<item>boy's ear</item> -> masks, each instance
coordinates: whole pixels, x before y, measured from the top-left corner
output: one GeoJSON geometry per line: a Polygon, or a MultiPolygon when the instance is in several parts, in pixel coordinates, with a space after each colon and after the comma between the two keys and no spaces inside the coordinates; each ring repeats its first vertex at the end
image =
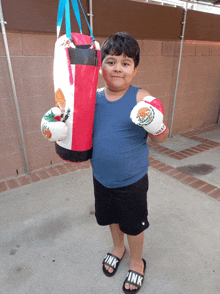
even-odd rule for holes
{"type": "Polygon", "coordinates": [[[138,70],[138,66],[137,66],[134,71],[134,76],[135,76],[138,70]]]}

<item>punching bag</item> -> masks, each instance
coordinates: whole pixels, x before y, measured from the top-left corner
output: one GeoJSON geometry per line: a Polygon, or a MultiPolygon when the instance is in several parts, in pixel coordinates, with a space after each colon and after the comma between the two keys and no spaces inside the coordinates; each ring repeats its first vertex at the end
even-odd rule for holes
{"type": "MultiPolygon", "coordinates": [[[[92,155],[92,143],[93,123],[95,107],[95,103],[98,79],[98,74],[101,63],[101,56],[99,43],[95,40],[88,23],[91,35],[89,36],[79,33],[71,33],[69,6],[69,0],[60,0],[58,12],[58,36],[61,27],[64,10],[65,10],[66,28],[66,34],[58,38],[55,44],[53,75],[54,79],[55,107],[48,111],[44,116],[41,123],[42,134],[51,141],[55,141],[55,146],[56,152],[62,159],[73,162],[81,162],[90,159],[92,155]]],[[[73,7],[81,32],[81,24],[79,10],[77,1],[72,0],[73,7]]]]}

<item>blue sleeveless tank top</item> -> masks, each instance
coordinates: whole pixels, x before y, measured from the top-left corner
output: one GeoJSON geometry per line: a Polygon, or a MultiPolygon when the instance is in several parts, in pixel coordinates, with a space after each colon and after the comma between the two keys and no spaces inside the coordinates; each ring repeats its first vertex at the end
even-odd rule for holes
{"type": "Polygon", "coordinates": [[[93,142],[93,153],[91,161],[94,177],[104,186],[108,188],[115,188],[129,185],[134,183],[143,177],[147,173],[149,164],[148,158],[149,156],[149,149],[146,141],[147,137],[147,133],[143,128],[136,125],[131,121],[130,116],[131,111],[137,103],[136,98],[139,88],[132,86],[129,89],[121,99],[113,102],[106,100],[104,88],[97,90],[94,121],[93,142]]]}

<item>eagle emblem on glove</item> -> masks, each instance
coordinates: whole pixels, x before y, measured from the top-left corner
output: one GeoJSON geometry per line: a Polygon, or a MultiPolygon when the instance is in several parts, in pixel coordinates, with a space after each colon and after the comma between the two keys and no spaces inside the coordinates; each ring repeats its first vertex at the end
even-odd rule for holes
{"type": "Polygon", "coordinates": [[[137,117],[139,121],[140,126],[141,125],[143,124],[147,125],[149,124],[153,121],[155,114],[155,113],[153,109],[154,108],[148,107],[144,107],[140,109],[139,110],[137,114],[137,117]]]}

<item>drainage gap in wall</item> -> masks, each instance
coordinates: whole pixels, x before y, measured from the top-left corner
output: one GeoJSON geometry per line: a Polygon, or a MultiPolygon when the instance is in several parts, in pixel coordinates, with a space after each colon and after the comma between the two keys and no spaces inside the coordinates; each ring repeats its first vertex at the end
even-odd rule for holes
{"type": "Polygon", "coordinates": [[[188,165],[175,168],[181,172],[191,175],[206,175],[212,172],[212,171],[217,168],[211,165],[203,164],[200,164],[196,165],[188,165]]]}

